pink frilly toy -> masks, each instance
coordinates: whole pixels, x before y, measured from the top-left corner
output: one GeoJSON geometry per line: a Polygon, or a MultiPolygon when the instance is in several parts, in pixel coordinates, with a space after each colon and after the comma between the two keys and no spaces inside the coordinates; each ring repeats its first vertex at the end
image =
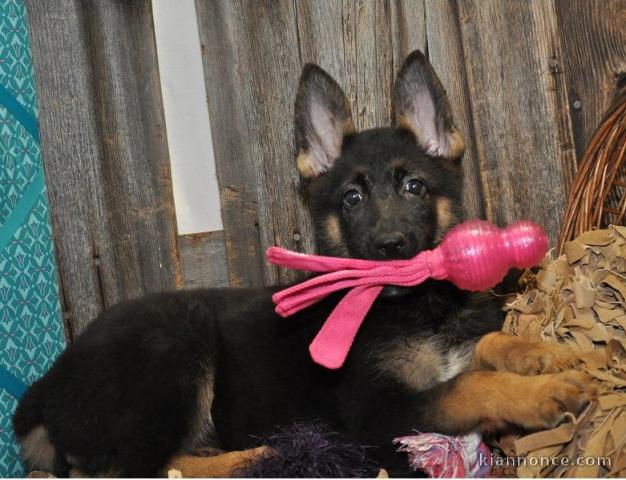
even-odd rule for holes
{"type": "Polygon", "coordinates": [[[407,453],[410,466],[415,470],[420,470],[426,473],[430,478],[483,478],[489,476],[493,462],[491,453],[486,444],[482,443],[480,434],[476,433],[455,437],[434,433],[418,433],[417,435],[395,438],[393,443],[399,445],[398,451],[407,453]]]}
{"type": "Polygon", "coordinates": [[[548,249],[548,237],[541,227],[531,221],[518,221],[502,230],[487,221],[471,220],[460,224],[451,229],[437,248],[421,252],[412,259],[381,261],[319,256],[293,252],[273,246],[267,250],[267,260],[274,264],[296,269],[314,272],[328,272],[273,294],[277,314],[283,317],[289,316],[319,301],[333,292],[344,289],[351,289],[336,306],[309,347],[312,360],[328,369],[338,369],[343,365],[359,328],[367,313],[385,285],[415,286],[430,278],[449,281],[464,290],[479,291],[494,287],[511,267],[526,268],[539,263],[548,249]]]}

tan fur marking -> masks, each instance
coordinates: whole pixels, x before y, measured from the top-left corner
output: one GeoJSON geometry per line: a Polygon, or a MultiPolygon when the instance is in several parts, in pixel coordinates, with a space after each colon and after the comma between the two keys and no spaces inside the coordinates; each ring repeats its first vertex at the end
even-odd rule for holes
{"type": "Polygon", "coordinates": [[[444,360],[438,348],[434,343],[408,339],[401,341],[398,345],[393,348],[389,349],[389,353],[385,355],[380,365],[382,369],[387,371],[403,383],[410,386],[413,390],[420,391],[425,390],[437,384],[444,370],[444,360]]]}
{"type": "MultiPolygon", "coordinates": [[[[69,478],[90,478],[89,476],[77,468],[71,468],[69,472],[69,478]]],[[[108,477],[102,474],[101,478],[114,478],[112,477],[108,477]]]]}
{"type": "Polygon", "coordinates": [[[239,468],[243,467],[246,463],[259,457],[265,451],[266,447],[259,447],[254,449],[230,452],[221,455],[208,457],[185,455],[173,458],[168,464],[163,473],[167,476],[168,470],[176,470],[181,472],[183,478],[227,478],[232,476],[239,468]]]}
{"type": "Polygon", "coordinates": [[[315,171],[312,166],[312,163],[307,152],[303,150],[301,150],[298,155],[296,159],[296,163],[300,174],[303,178],[308,179],[315,177],[315,171]]]}
{"type": "Polygon", "coordinates": [[[344,133],[344,137],[348,135],[356,134],[356,130],[353,122],[351,117],[349,118],[348,118],[344,124],[343,133],[344,133]]]}
{"type": "Polygon", "coordinates": [[[534,375],[542,373],[554,373],[573,368],[578,364],[579,360],[574,350],[566,346],[550,342],[529,343],[515,336],[502,332],[493,332],[481,338],[477,345],[473,363],[474,368],[507,371],[524,375],[534,375]]]}
{"type": "Polygon", "coordinates": [[[400,381],[416,391],[426,390],[438,384],[446,381],[467,369],[470,363],[474,345],[470,344],[456,348],[444,348],[440,340],[436,338],[427,339],[403,339],[394,346],[386,350],[380,359],[380,368],[390,373],[400,381]]]}
{"type": "Polygon", "coordinates": [[[50,471],[53,469],[56,452],[54,447],[50,441],[47,430],[43,425],[39,425],[32,430],[20,440],[21,446],[21,453],[22,457],[28,464],[31,469],[50,471]]]}
{"type": "Polygon", "coordinates": [[[400,158],[393,158],[390,162],[390,164],[389,164],[392,169],[403,166],[405,163],[404,159],[400,158]]]}
{"type": "Polygon", "coordinates": [[[452,211],[452,204],[450,199],[446,197],[437,197],[436,202],[436,207],[438,230],[438,235],[443,235],[454,222],[455,217],[452,211]]]}
{"type": "Polygon", "coordinates": [[[447,156],[448,158],[457,159],[461,157],[464,154],[466,147],[464,140],[459,130],[455,127],[451,135],[450,143],[451,145],[451,150],[447,156]]]}
{"type": "Polygon", "coordinates": [[[340,224],[340,221],[337,215],[333,214],[327,217],[324,223],[324,229],[326,241],[337,250],[337,254],[343,254],[347,255],[348,251],[344,241],[343,235],[340,224]]]}
{"type": "MultiPolygon", "coordinates": [[[[320,170],[315,167],[316,162],[314,157],[310,152],[300,149],[296,158],[296,164],[300,174],[303,178],[308,179],[314,178],[320,174],[320,170]]],[[[348,118],[340,124],[341,133],[332,149],[336,152],[336,156],[339,156],[345,136],[355,134],[356,130],[353,123],[352,118],[348,118]]],[[[332,158],[329,164],[335,163],[336,158],[332,158]]]]}
{"type": "Polygon", "coordinates": [[[571,371],[554,374],[531,376],[523,376],[507,372],[471,371],[460,376],[451,387],[437,402],[433,416],[442,419],[441,429],[450,433],[464,432],[476,429],[483,430],[501,429],[508,424],[516,424],[530,430],[552,428],[561,422],[565,417],[565,411],[579,413],[589,400],[595,397],[596,391],[590,384],[591,378],[583,372],[571,371]]]}

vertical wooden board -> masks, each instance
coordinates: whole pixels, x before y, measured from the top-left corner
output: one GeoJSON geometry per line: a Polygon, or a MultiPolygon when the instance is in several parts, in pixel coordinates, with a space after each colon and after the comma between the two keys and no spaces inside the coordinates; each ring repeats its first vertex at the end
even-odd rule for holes
{"type": "Polygon", "coordinates": [[[42,149],[47,176],[64,303],[75,334],[80,333],[102,307],[148,292],[171,288],[181,283],[176,250],[174,214],[150,4],[142,1],[83,2],[64,0],[60,2],[29,0],[28,4],[41,115],[42,149]]]}
{"type": "Polygon", "coordinates": [[[541,54],[548,57],[548,69],[550,74],[548,78],[548,95],[550,99],[550,105],[554,108],[557,131],[557,140],[559,145],[561,166],[561,177],[564,189],[565,198],[567,198],[577,167],[577,162],[573,128],[570,108],[568,102],[568,88],[563,74],[564,56],[562,45],[563,36],[558,27],[557,17],[553,2],[547,2],[542,4],[545,14],[543,18],[545,23],[544,29],[547,37],[547,42],[539,44],[545,48],[541,54]]]}
{"type": "Polygon", "coordinates": [[[27,6],[38,99],[41,145],[44,164],[60,281],[63,313],[71,328],[71,333],[76,333],[102,310],[103,302],[94,262],[92,227],[95,221],[92,206],[99,191],[99,185],[93,177],[100,155],[98,146],[94,104],[88,52],[84,42],[80,4],[71,0],[61,0],[53,4],[44,0],[27,0],[27,6]]]}
{"type": "Polygon", "coordinates": [[[389,2],[362,0],[357,0],[349,6],[354,9],[352,15],[354,19],[355,31],[354,37],[355,41],[356,74],[357,96],[355,119],[357,128],[364,129],[391,125],[391,103],[389,99],[393,80],[393,57],[391,31],[391,12],[389,2]]]}
{"type": "Polygon", "coordinates": [[[241,2],[196,0],[200,34],[219,183],[222,191],[222,211],[231,285],[254,285],[292,280],[299,277],[296,273],[267,266],[263,256],[264,249],[275,244],[293,249],[311,251],[313,247],[313,234],[307,209],[302,200],[300,180],[294,165],[293,118],[293,103],[300,70],[295,11],[291,2],[241,2]]]}
{"type": "Polygon", "coordinates": [[[258,190],[259,160],[252,157],[249,141],[254,141],[252,129],[254,110],[247,105],[241,105],[240,95],[252,96],[252,89],[245,76],[245,66],[241,65],[240,51],[246,48],[239,45],[238,25],[234,24],[234,4],[223,2],[198,1],[196,7],[210,117],[211,121],[216,168],[220,190],[223,222],[230,284],[234,286],[259,285],[263,283],[263,264],[256,259],[261,248],[259,236],[258,190]]]}
{"type": "Polygon", "coordinates": [[[182,274],[185,288],[225,287],[229,285],[228,271],[223,230],[205,233],[184,235],[179,236],[177,240],[182,274]]]}
{"type": "Polygon", "coordinates": [[[310,1],[296,2],[299,33],[300,49],[303,62],[311,61],[319,64],[329,72],[341,85],[349,100],[355,125],[358,130],[389,125],[391,116],[391,108],[389,99],[393,77],[393,59],[391,29],[391,13],[389,1],[381,2],[342,0],[324,2],[310,1]]]}
{"type": "Polygon", "coordinates": [[[554,243],[558,235],[565,202],[564,174],[557,108],[549,62],[556,47],[549,43],[555,38],[553,5],[540,2],[500,2],[492,0],[470,1],[459,1],[459,15],[477,151],[480,163],[487,217],[501,224],[528,217],[543,224],[554,243]]]}
{"type": "Polygon", "coordinates": [[[350,100],[355,122],[360,129],[387,126],[391,123],[391,91],[395,75],[406,56],[415,49],[425,49],[426,42],[423,3],[403,0],[369,2],[333,0],[322,2],[314,0],[299,0],[296,5],[300,51],[302,63],[314,62],[326,69],[339,83],[350,100]]]}
{"type": "Polygon", "coordinates": [[[342,87],[350,102],[356,129],[364,129],[389,125],[391,116],[390,94],[394,73],[391,22],[392,9],[390,2],[350,1],[339,0],[323,2],[308,0],[296,2],[300,50],[303,63],[310,62],[317,63],[329,72],[342,87]]]}
{"type": "Polygon", "coordinates": [[[555,4],[564,55],[564,72],[569,94],[569,106],[572,113],[572,119],[577,155],[581,159],[585,148],[612,100],[619,75],[626,75],[626,0],[556,0],[555,4]]]}
{"type": "Polygon", "coordinates": [[[347,80],[346,49],[351,47],[344,42],[344,24],[342,0],[329,0],[322,2],[315,0],[298,0],[295,5],[298,33],[298,41],[301,64],[315,63],[325,70],[340,84],[347,96],[351,94],[347,80]]]}
{"type": "Polygon", "coordinates": [[[427,34],[427,42],[429,59],[446,90],[453,112],[455,121],[465,139],[467,146],[463,161],[463,169],[465,178],[464,187],[464,205],[467,218],[485,218],[485,212],[482,181],[480,173],[480,164],[477,153],[473,122],[463,54],[463,48],[457,8],[455,0],[426,0],[425,7],[427,34]]]}
{"type": "Polygon", "coordinates": [[[391,16],[390,14],[391,27],[393,60],[393,72],[394,78],[406,57],[413,51],[417,49],[428,54],[427,27],[426,6],[423,0],[391,0],[390,5],[391,16]]]}
{"type": "Polygon", "coordinates": [[[112,0],[107,2],[83,2],[85,21],[93,68],[94,89],[99,108],[97,117],[102,156],[101,179],[104,195],[102,199],[107,229],[101,231],[96,246],[100,252],[106,303],[151,292],[174,287],[181,282],[177,258],[175,217],[168,152],[151,7],[150,3],[143,0],[112,0]]]}

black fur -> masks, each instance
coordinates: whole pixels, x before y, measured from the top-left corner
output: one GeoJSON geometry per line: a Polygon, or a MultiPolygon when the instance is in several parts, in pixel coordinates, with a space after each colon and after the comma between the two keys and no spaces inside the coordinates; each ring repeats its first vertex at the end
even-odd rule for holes
{"type": "MultiPolygon", "coordinates": [[[[48,374],[29,390],[13,419],[17,437],[24,441],[36,426],[44,426],[59,457],[88,475],[107,473],[128,476],[158,475],[171,456],[192,447],[210,444],[225,449],[242,449],[254,445],[256,439],[295,421],[320,420],[358,444],[369,445],[371,458],[395,475],[410,474],[406,456],[395,452],[391,440],[416,430],[459,433],[453,419],[435,412],[438,399],[455,379],[427,382],[425,378],[438,368],[455,370],[447,353],[471,344],[485,333],[501,328],[502,315],[497,304],[443,282],[429,281],[413,289],[387,289],[387,295],[377,300],[367,317],[344,367],[334,372],[313,364],[306,348],[342,294],[332,296],[287,320],[276,316],[270,295],[278,288],[203,290],[156,294],[118,305],[105,311],[60,357],[48,374]],[[425,371],[424,383],[395,370],[404,344],[436,342],[440,356],[415,357],[413,368],[425,371]],[[210,411],[198,411],[198,394],[208,390],[215,394],[210,411]],[[209,412],[216,431],[198,429],[198,425],[209,421],[209,412]]],[[[296,103],[296,133],[300,156],[297,164],[305,173],[321,253],[366,258],[410,257],[436,244],[447,229],[462,219],[462,174],[457,160],[440,149],[435,156],[426,152],[423,142],[429,132],[416,135],[412,128],[381,128],[356,134],[352,129],[348,103],[336,83],[318,67],[308,66],[304,71],[296,103]]],[[[419,100],[427,97],[435,100],[437,118],[446,118],[442,128],[452,128],[446,97],[421,53],[408,58],[394,99],[420,108],[419,100]],[[419,98],[403,98],[404,91],[419,98]]]]}

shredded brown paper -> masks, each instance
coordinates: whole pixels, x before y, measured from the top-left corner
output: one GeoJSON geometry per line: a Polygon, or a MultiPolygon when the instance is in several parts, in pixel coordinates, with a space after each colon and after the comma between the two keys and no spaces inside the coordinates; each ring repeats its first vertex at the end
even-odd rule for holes
{"type": "Polygon", "coordinates": [[[576,348],[582,362],[581,367],[598,382],[599,399],[591,403],[581,415],[551,430],[533,433],[519,438],[508,439],[508,447],[500,446],[505,453],[519,459],[515,466],[518,477],[626,477],[626,227],[615,226],[609,229],[589,231],[564,246],[565,254],[555,259],[548,255],[538,273],[526,272],[520,281],[526,286],[525,291],[505,307],[508,311],[503,330],[531,341],[557,342],[576,348]]]}

